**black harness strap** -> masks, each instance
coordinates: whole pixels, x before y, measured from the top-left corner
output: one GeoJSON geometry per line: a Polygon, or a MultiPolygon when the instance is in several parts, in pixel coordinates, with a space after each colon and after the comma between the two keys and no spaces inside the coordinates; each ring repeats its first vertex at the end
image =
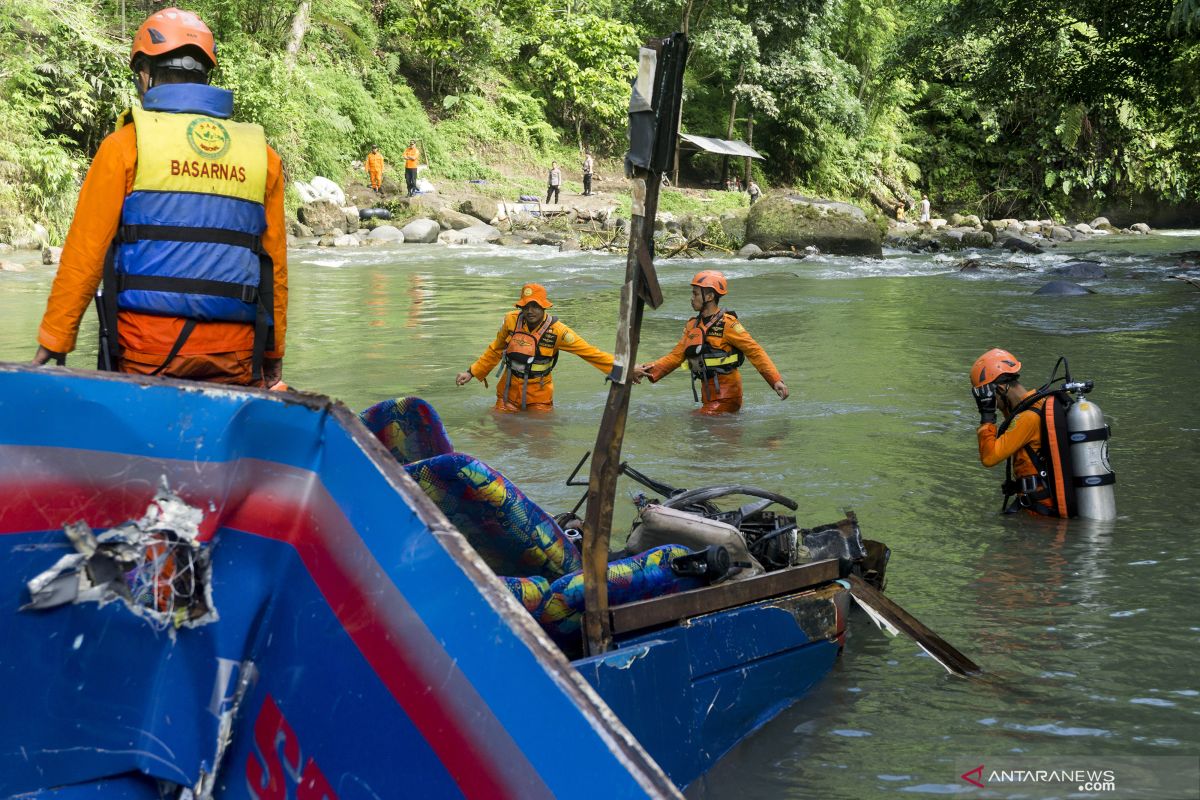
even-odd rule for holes
{"type": "Polygon", "coordinates": [[[259,255],[264,253],[260,236],[232,230],[216,228],[201,228],[184,226],[136,225],[123,225],[118,230],[118,238],[123,243],[132,243],[147,240],[191,242],[222,244],[243,247],[259,255]]]}
{"type": "Polygon", "coordinates": [[[123,273],[117,276],[117,291],[134,290],[207,295],[233,299],[252,304],[258,304],[260,290],[252,285],[201,279],[123,273]]]}
{"type": "MultiPolygon", "coordinates": [[[[263,247],[261,236],[226,229],[152,225],[124,225],[119,227],[117,235],[106,256],[103,281],[103,296],[98,302],[98,310],[102,310],[102,339],[107,339],[108,368],[116,370],[120,353],[116,328],[119,291],[151,291],[224,297],[255,305],[254,338],[252,357],[252,379],[256,382],[262,381],[265,352],[275,348],[274,328],[271,317],[274,307],[274,274],[273,261],[263,247]],[[115,267],[116,246],[146,240],[192,242],[221,244],[246,248],[259,257],[259,286],[201,279],[117,273],[115,267]]],[[[153,374],[158,375],[178,353],[196,326],[196,320],[188,319],[169,355],[153,374]]],[[[106,353],[102,351],[100,367],[105,368],[106,353]]]]}
{"type": "Polygon", "coordinates": [[[150,375],[159,375],[178,354],[184,344],[190,336],[196,326],[196,320],[192,319],[187,319],[184,324],[179,335],[165,359],[150,375]]]}

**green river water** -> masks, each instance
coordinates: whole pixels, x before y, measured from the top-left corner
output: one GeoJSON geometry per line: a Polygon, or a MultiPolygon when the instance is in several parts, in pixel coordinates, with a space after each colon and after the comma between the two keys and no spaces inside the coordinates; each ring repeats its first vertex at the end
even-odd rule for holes
{"type": "MultiPolygon", "coordinates": [[[[999,756],[1060,759],[1138,757],[1165,767],[1200,753],[1200,630],[1198,524],[1200,517],[1199,290],[1167,276],[1181,271],[1173,252],[1200,249],[1200,231],[1075,243],[1038,257],[985,252],[983,271],[959,274],[954,256],[893,253],[880,260],[822,257],[806,261],[705,261],[730,277],[729,303],[775,360],[793,394],[781,403],[747,363],[745,407],[735,418],[697,419],[685,374],[635,388],[624,450],[625,459],[650,476],[681,487],[741,481],[794,496],[804,524],[828,523],[853,507],[866,534],[892,546],[888,594],[987,669],[982,680],[952,678],[908,640],[887,638],[856,613],[843,658],[811,694],[734,751],[687,792],[693,798],[855,798],[976,793],[980,797],[1066,797],[1028,787],[1015,794],[971,788],[958,775],[999,756]],[[1094,395],[1110,422],[1119,519],[1106,524],[1000,517],[1001,469],[986,471],[978,462],[967,370],[978,354],[997,345],[1021,357],[1026,386],[1044,382],[1059,354],[1067,354],[1074,377],[1096,380],[1094,395]],[[1109,275],[1088,297],[1033,297],[1049,266],[1083,254],[1103,262],[1109,275]],[[1008,262],[1033,271],[991,269],[1008,262]]],[[[571,508],[582,492],[562,482],[594,440],[606,390],[601,373],[566,353],[556,367],[556,411],[546,416],[498,416],[491,411],[494,392],[477,383],[458,389],[453,378],[482,351],[525,280],[544,282],[560,316],[590,343],[611,349],[624,257],[551,251],[412,245],[359,251],[304,248],[291,251],[291,307],[285,377],[292,386],[330,394],[357,410],[385,398],[415,393],[438,408],[456,446],[496,466],[551,513],[571,508]]],[[[29,271],[0,273],[0,361],[29,358],[54,269],[11,254],[29,271]]],[[[698,262],[660,262],[666,304],[646,315],[639,361],[662,355],[674,344],[690,311],[687,284],[698,262]]],[[[95,364],[95,316],[89,311],[73,365],[95,364]]],[[[620,485],[616,525],[627,531],[635,483],[620,485]]]]}

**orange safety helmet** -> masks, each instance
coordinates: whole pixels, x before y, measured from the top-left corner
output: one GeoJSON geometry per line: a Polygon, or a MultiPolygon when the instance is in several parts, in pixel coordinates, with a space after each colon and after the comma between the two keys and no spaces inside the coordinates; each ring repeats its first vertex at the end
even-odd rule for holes
{"type": "Polygon", "coordinates": [[[215,68],[217,64],[215,39],[211,31],[195,13],[172,7],[156,12],[143,22],[134,36],[131,48],[130,61],[131,68],[139,55],[154,58],[188,46],[198,49],[207,58],[209,68],[215,68]]]}
{"type": "Polygon", "coordinates": [[[712,270],[702,270],[695,275],[691,281],[691,285],[710,289],[716,292],[717,296],[724,296],[727,292],[727,282],[725,276],[720,271],[712,270]]]}
{"type": "Polygon", "coordinates": [[[1002,375],[1008,374],[1017,375],[1021,369],[1021,364],[1015,356],[1003,349],[993,348],[982,355],[975,361],[970,374],[973,387],[977,388],[993,382],[1002,375]]]}
{"type": "Polygon", "coordinates": [[[519,300],[515,304],[515,306],[521,308],[530,303],[535,303],[544,309],[552,307],[553,305],[548,298],[545,287],[540,284],[534,283],[528,283],[523,286],[519,300]]]}

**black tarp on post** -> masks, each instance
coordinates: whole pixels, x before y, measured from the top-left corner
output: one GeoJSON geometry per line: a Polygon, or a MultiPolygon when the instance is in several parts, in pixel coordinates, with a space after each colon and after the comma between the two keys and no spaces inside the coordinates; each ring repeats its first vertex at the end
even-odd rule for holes
{"type": "Polygon", "coordinates": [[[639,52],[639,71],[633,85],[629,115],[630,147],[625,160],[627,177],[632,181],[632,206],[629,246],[609,393],[593,453],[585,517],[583,543],[585,612],[584,625],[588,653],[603,653],[611,643],[611,624],[608,611],[607,578],[608,555],[617,479],[643,310],[646,303],[656,308],[663,300],[653,264],[653,234],[661,178],[674,159],[688,41],[685,34],[677,33],[667,38],[650,42],[639,52]]]}

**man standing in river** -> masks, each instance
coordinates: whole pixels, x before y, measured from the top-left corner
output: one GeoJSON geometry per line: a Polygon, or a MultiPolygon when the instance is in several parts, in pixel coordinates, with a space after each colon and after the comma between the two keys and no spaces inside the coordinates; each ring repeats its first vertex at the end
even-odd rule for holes
{"type": "Polygon", "coordinates": [[[535,283],[527,283],[522,288],[515,310],[505,316],[494,340],[470,368],[456,376],[456,385],[463,386],[473,378],[483,382],[491,370],[503,361],[502,373],[498,377],[496,411],[512,412],[529,410],[550,411],[553,404],[553,384],[550,374],[557,361],[559,350],[577,355],[607,375],[613,364],[613,356],[590,345],[556,317],[545,313],[552,305],[544,287],[535,283]]]}
{"type": "Polygon", "coordinates": [[[257,125],[232,122],[233,93],[208,85],[209,72],[217,65],[214,35],[194,13],[169,8],[154,13],[134,34],[130,61],[141,104],[123,115],[120,127],[102,142],[83,184],[39,331],[35,365],[61,359],[75,348],[80,321],[103,279],[104,293],[98,304],[101,314],[101,367],[124,372],[233,384],[273,386],[281,381],[288,290],[281,162],[257,125]]]}
{"type": "Polygon", "coordinates": [[[724,274],[714,270],[703,270],[695,275],[692,281],[692,308],[698,314],[686,324],[682,338],[670,353],[656,361],[635,366],[634,377],[636,382],[645,377],[656,383],[687,360],[692,372],[694,397],[696,380],[701,382],[699,414],[711,415],[738,412],[742,404],[742,383],[738,369],[747,357],[781,399],[789,397],[788,388],[766,352],[752,337],[735,314],[719,307],[717,301],[727,293],[727,284],[724,274]]]}

